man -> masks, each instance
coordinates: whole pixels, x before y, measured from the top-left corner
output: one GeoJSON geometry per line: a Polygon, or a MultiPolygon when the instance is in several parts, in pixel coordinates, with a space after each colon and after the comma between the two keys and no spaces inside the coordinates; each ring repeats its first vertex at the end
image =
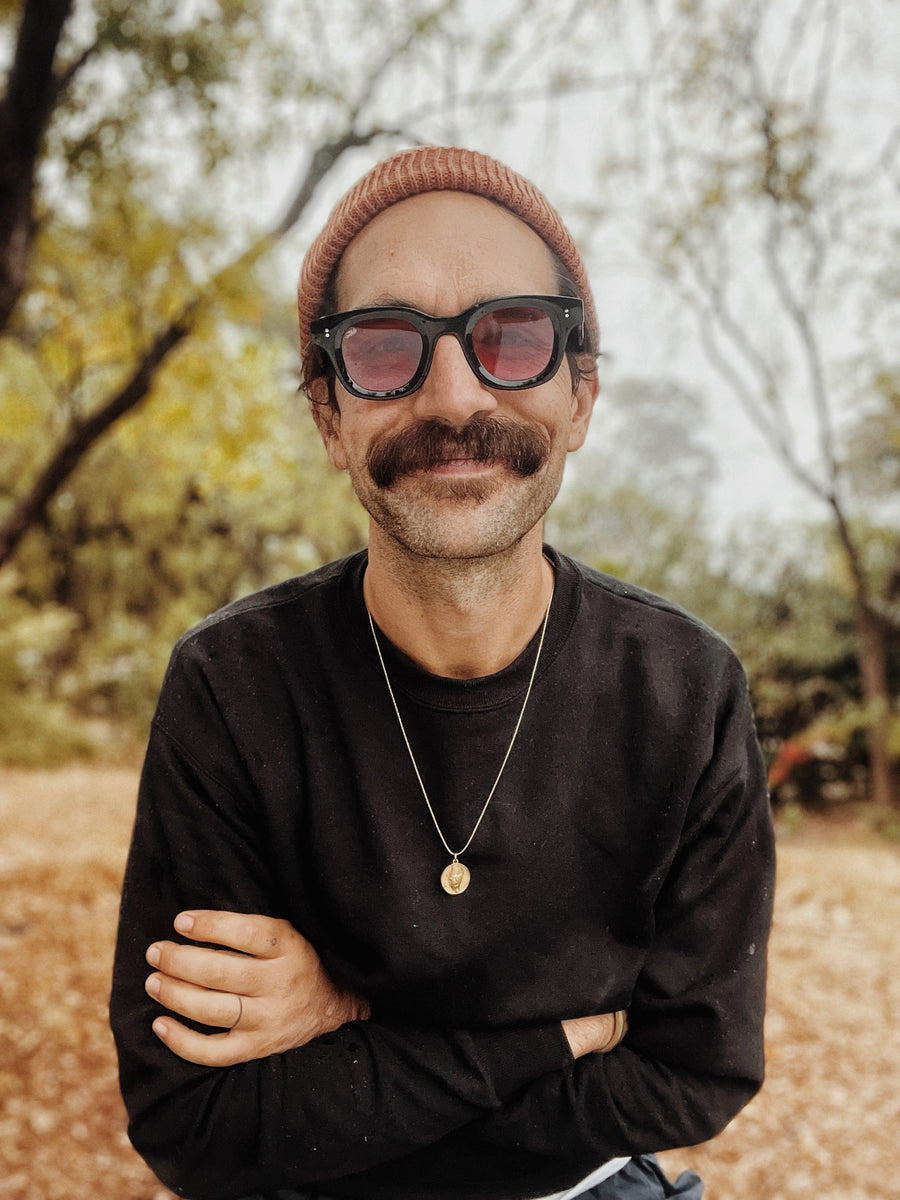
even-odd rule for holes
{"type": "Polygon", "coordinates": [[[771,908],[772,848],[766,789],[742,671],[719,637],[670,604],[579,565],[542,544],[542,519],[559,487],[567,454],[583,443],[596,393],[597,320],[581,257],[555,211],[534,187],[499,163],[465,150],[423,147],[396,155],[367,174],[337,207],[305,258],[298,297],[305,382],[331,463],[348,473],[370,516],[369,551],[230,605],[182,639],[171,662],[151,734],[123,897],[111,1012],[133,1142],[167,1185],[198,1200],[248,1196],[420,1200],[700,1196],[701,1183],[689,1173],[670,1185],[650,1153],[714,1136],[761,1085],[765,947],[771,908]]]}

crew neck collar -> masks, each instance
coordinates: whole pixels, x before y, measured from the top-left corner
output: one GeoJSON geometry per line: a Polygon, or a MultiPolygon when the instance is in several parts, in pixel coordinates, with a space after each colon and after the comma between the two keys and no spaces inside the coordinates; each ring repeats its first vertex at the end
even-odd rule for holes
{"type": "MultiPolygon", "coordinates": [[[[457,679],[434,674],[421,667],[392,642],[376,624],[380,646],[395,691],[416,703],[435,709],[485,711],[520,699],[528,685],[540,634],[540,626],[519,656],[501,670],[490,675],[468,679],[457,679]]],[[[554,570],[555,586],[541,659],[535,681],[536,686],[552,665],[563,646],[575,619],[579,601],[578,576],[573,562],[545,545],[544,553],[554,570]]],[[[368,560],[367,551],[347,560],[342,583],[342,606],[346,627],[351,629],[357,652],[372,661],[374,671],[381,675],[363,596],[363,580],[368,560]]]]}

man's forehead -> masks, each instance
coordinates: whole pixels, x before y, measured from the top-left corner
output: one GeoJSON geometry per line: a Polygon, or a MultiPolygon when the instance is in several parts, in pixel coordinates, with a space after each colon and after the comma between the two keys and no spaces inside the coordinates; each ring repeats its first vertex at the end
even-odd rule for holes
{"type": "Polygon", "coordinates": [[[522,219],[499,202],[487,197],[454,190],[434,190],[400,200],[377,213],[351,240],[347,248],[386,229],[391,231],[391,236],[397,236],[405,230],[412,233],[421,228],[432,229],[436,225],[444,234],[463,233],[477,234],[483,229],[502,226],[512,235],[540,244],[550,251],[538,234],[522,219]]]}
{"type": "Polygon", "coordinates": [[[397,288],[404,292],[411,277],[426,285],[432,274],[444,284],[467,283],[477,288],[479,284],[486,290],[480,298],[526,291],[555,291],[556,266],[553,252],[534,230],[503,206],[487,198],[458,191],[434,191],[404,199],[378,213],[349,243],[338,263],[338,292],[367,290],[366,303],[387,303],[401,298],[397,288]]]}

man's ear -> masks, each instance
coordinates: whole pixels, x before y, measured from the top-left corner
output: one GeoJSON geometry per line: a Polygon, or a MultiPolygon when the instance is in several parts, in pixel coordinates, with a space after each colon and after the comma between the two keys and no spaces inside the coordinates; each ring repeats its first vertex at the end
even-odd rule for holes
{"type": "Polygon", "coordinates": [[[321,379],[315,381],[310,388],[310,397],[312,414],[329,458],[333,466],[340,470],[347,470],[347,462],[341,439],[341,412],[329,395],[326,381],[321,379]]]}
{"type": "Polygon", "coordinates": [[[589,355],[579,356],[580,378],[573,392],[572,405],[572,420],[567,447],[570,452],[579,449],[585,441],[594,405],[599,392],[599,384],[596,361],[589,355]]]}

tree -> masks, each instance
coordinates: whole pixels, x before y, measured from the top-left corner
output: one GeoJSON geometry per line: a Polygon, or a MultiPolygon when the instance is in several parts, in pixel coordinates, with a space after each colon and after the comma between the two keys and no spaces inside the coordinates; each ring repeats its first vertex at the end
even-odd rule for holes
{"type": "Polygon", "coordinates": [[[235,595],[359,546],[363,532],[342,481],[331,478],[304,405],[287,400],[296,380],[293,321],[287,301],[302,249],[304,219],[333,175],[333,188],[399,143],[455,139],[463,113],[492,113],[476,127],[496,132],[504,108],[566,83],[552,65],[565,52],[569,72],[575,61],[553,5],[530,5],[529,19],[510,26],[503,12],[481,14],[473,40],[468,0],[293,0],[285,5],[218,0],[194,6],[171,0],[76,0],[71,4],[0,0],[0,49],[11,63],[0,111],[0,209],[0,281],[6,297],[0,316],[0,659],[11,732],[24,747],[64,731],[67,703],[100,717],[124,713],[145,720],[171,642],[184,627],[235,595]]]}
{"type": "MultiPolygon", "coordinates": [[[[505,13],[479,13],[479,40],[473,42],[465,0],[347,0],[279,6],[223,0],[196,11],[168,0],[131,7],[120,0],[83,0],[64,29],[69,6],[62,0],[23,0],[14,58],[0,115],[0,160],[9,165],[0,181],[0,201],[12,215],[0,249],[0,284],[7,289],[0,320],[19,355],[34,355],[53,395],[48,406],[50,452],[30,455],[15,484],[0,480],[0,566],[4,564],[93,445],[148,398],[162,368],[210,311],[227,320],[229,304],[249,286],[261,264],[271,267],[273,247],[298,227],[324,180],[357,150],[395,140],[416,141],[453,126],[460,111],[476,105],[495,114],[518,95],[502,86],[511,78],[520,86],[523,61],[534,60],[534,90],[565,86],[552,61],[567,45],[567,29],[552,6],[539,5],[511,30],[505,13]],[[112,303],[93,310],[93,329],[106,341],[105,350],[83,340],[81,360],[68,362],[62,378],[48,378],[44,339],[60,298],[78,308],[81,277],[72,262],[51,258],[78,240],[88,268],[97,250],[108,262],[123,243],[109,244],[113,230],[126,239],[138,238],[146,255],[131,255],[135,273],[112,303]],[[266,224],[246,180],[284,174],[283,155],[298,158],[297,181],[277,218],[266,224]],[[56,273],[56,290],[25,288],[33,252],[43,261],[30,275],[56,273]]],[[[0,14],[9,24],[19,6],[6,4],[0,14]]]]}
{"type": "Polygon", "coordinates": [[[44,4],[30,3],[24,8],[15,55],[4,96],[0,104],[0,329],[4,328],[24,287],[35,227],[34,210],[35,173],[42,139],[55,102],[64,82],[53,75],[53,66],[57,45],[73,0],[48,0],[44,4]]]}
{"type": "MultiPolygon", "coordinates": [[[[887,665],[889,645],[900,629],[883,574],[868,556],[874,544],[848,459],[847,429],[884,392],[884,380],[897,377],[900,296],[897,279],[900,106],[894,82],[892,56],[898,37],[896,8],[873,2],[851,7],[832,0],[800,0],[788,7],[761,0],[741,7],[713,0],[645,7],[648,64],[638,123],[641,134],[632,160],[607,165],[606,180],[639,182],[644,205],[642,250],[684,310],[694,316],[708,363],[790,475],[826,510],[853,589],[859,671],[867,715],[872,797],[881,805],[897,799],[889,743],[892,704],[887,665]]],[[[888,527],[900,554],[896,514],[888,527]]]]}
{"type": "Polygon", "coordinates": [[[207,220],[167,221],[147,211],[146,190],[164,181],[133,158],[135,138],[146,133],[145,106],[155,101],[170,120],[189,98],[194,121],[206,119],[194,139],[212,164],[226,152],[215,117],[221,104],[214,89],[226,80],[254,13],[253,31],[263,31],[262,17],[250,6],[222,5],[223,31],[214,38],[210,19],[184,29],[174,5],[162,3],[137,19],[127,7],[114,3],[96,11],[94,40],[73,54],[59,48],[66,5],[55,5],[57,21],[44,25],[42,4],[28,0],[23,11],[15,57],[2,110],[0,157],[9,164],[3,197],[14,216],[1,249],[7,304],[1,315],[8,319],[22,290],[34,234],[33,205],[41,137],[52,113],[54,120],[44,141],[44,162],[74,177],[75,193],[39,215],[45,230],[37,276],[55,276],[52,284],[27,297],[43,318],[35,324],[21,308],[10,328],[18,354],[32,355],[58,401],[50,416],[57,426],[55,447],[42,465],[34,468],[0,524],[0,565],[7,560],[91,447],[119,420],[145,401],[159,370],[212,305],[227,311],[228,301],[247,287],[252,268],[299,220],[323,178],[347,152],[386,134],[376,123],[361,128],[361,112],[384,71],[430,23],[392,45],[371,70],[356,101],[343,105],[338,136],[321,140],[311,154],[282,219],[212,271],[208,244],[216,232],[207,220]],[[55,299],[76,308],[86,299],[77,292],[84,277],[95,304],[93,329],[83,329],[59,351],[61,371],[53,370],[47,337],[55,299]],[[140,69],[128,116],[114,115],[91,95],[106,90],[102,72],[119,55],[136,59],[140,69]],[[97,295],[96,251],[108,259],[137,241],[133,276],[115,297],[97,295]],[[117,327],[127,332],[119,361],[110,344],[117,327]],[[77,273],[75,259],[63,255],[75,243],[82,256],[83,276],[77,273]],[[57,50],[67,62],[54,76],[50,68],[57,50]],[[88,207],[88,220],[78,210],[78,199],[88,207]]]}

